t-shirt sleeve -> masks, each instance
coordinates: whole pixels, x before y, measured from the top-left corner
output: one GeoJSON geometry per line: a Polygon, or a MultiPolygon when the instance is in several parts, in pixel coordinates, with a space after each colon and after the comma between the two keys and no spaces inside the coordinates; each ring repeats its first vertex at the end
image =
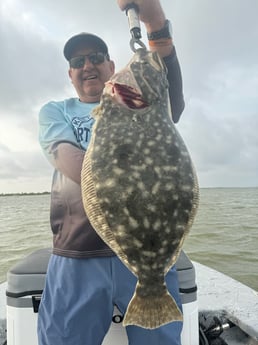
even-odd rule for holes
{"type": "Polygon", "coordinates": [[[80,147],[76,139],[76,136],[71,126],[65,116],[64,111],[64,106],[62,102],[49,102],[40,109],[39,116],[39,141],[42,148],[49,161],[53,162],[53,156],[56,146],[60,143],[70,143],[76,146],[76,147],[80,147]]]}

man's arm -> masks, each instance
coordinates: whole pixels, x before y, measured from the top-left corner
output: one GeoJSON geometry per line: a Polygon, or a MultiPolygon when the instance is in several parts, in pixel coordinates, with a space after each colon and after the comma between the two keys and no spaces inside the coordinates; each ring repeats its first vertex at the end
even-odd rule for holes
{"type": "Polygon", "coordinates": [[[64,117],[64,110],[62,104],[59,102],[51,102],[42,107],[39,114],[39,138],[40,144],[47,158],[52,165],[65,176],[69,178],[76,183],[80,185],[81,181],[81,171],[83,159],[86,152],[79,147],[72,128],[67,122],[64,117]]]}
{"type": "Polygon", "coordinates": [[[52,162],[55,168],[61,172],[64,175],[72,180],[76,183],[80,185],[81,183],[81,171],[85,153],[86,152],[70,143],[60,142],[62,143],[57,144],[53,150],[53,154],[54,158],[52,162]]]}
{"type": "Polygon", "coordinates": [[[183,91],[182,78],[181,71],[175,48],[170,55],[163,58],[168,71],[167,76],[169,83],[169,95],[172,113],[172,118],[174,123],[178,122],[183,111],[185,106],[183,91]]]}

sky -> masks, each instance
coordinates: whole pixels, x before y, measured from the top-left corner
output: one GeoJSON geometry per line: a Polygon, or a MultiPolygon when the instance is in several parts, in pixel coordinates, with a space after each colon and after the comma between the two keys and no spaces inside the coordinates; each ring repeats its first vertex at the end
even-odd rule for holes
{"type": "MultiPolygon", "coordinates": [[[[258,7],[258,0],[220,0],[216,1],[198,0],[160,0],[167,18],[171,20],[173,28],[173,37],[181,67],[186,107],[177,127],[187,145],[197,172],[200,187],[258,187],[258,23],[257,19],[258,7]]],[[[72,0],[1,0],[0,5],[0,142],[0,193],[42,192],[50,190],[53,169],[44,156],[38,142],[38,111],[49,100],[62,100],[76,95],[68,76],[68,67],[63,55],[63,47],[68,38],[80,32],[91,32],[101,36],[108,44],[111,57],[115,62],[117,71],[126,65],[133,54],[129,46],[130,36],[127,18],[117,5],[116,0],[96,0],[92,1],[72,0]]],[[[143,42],[147,43],[144,25],[142,25],[143,42]]]]}

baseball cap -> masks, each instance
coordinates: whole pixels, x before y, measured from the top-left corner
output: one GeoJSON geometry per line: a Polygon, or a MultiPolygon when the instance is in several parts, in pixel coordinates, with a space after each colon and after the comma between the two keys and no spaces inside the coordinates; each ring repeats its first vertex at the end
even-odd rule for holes
{"type": "Polygon", "coordinates": [[[85,44],[85,46],[95,46],[100,49],[100,51],[106,54],[108,54],[108,48],[105,42],[99,37],[95,35],[90,33],[83,32],[81,33],[71,37],[66,43],[64,47],[64,54],[65,58],[69,61],[71,58],[75,50],[80,46],[85,44]]]}

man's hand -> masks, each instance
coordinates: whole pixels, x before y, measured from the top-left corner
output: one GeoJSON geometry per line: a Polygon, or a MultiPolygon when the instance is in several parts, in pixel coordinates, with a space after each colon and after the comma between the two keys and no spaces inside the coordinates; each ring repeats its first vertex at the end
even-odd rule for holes
{"type": "MultiPolygon", "coordinates": [[[[161,30],[164,26],[166,18],[165,14],[162,8],[159,0],[117,0],[118,5],[121,10],[125,10],[128,5],[133,3],[137,5],[139,9],[139,18],[145,25],[147,32],[150,33],[155,32],[161,30]]],[[[151,51],[157,51],[161,57],[167,56],[171,53],[173,48],[173,44],[172,39],[164,44],[160,45],[161,44],[153,44],[149,47],[151,51]]]]}
{"type": "Polygon", "coordinates": [[[139,10],[139,19],[143,22],[145,23],[147,31],[149,32],[156,31],[160,30],[164,25],[165,19],[165,15],[162,8],[159,0],[117,0],[117,2],[121,10],[125,10],[128,5],[132,3],[134,3],[138,6],[139,10]]]}

